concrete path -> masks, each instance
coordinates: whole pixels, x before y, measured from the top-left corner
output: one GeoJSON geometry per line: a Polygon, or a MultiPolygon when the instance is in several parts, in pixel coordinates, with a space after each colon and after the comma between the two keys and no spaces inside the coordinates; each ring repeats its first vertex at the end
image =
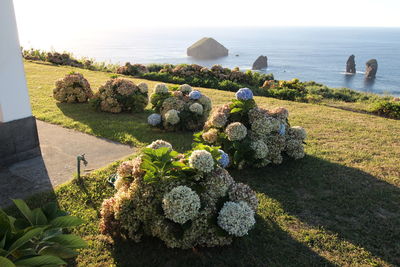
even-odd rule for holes
{"type": "Polygon", "coordinates": [[[85,166],[81,165],[81,174],[89,171],[103,167],[112,162],[123,158],[135,152],[135,149],[127,145],[122,144],[105,139],[96,137],[37,120],[37,125],[42,156],[14,164],[6,168],[0,169],[0,207],[10,204],[10,198],[24,198],[35,193],[51,189],[70,180],[76,172],[76,157],[84,153],[89,165],[85,166]]]}

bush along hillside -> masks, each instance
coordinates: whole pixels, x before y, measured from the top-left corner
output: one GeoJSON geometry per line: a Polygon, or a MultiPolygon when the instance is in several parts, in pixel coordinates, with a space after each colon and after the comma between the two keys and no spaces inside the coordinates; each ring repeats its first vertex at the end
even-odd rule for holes
{"type": "Polygon", "coordinates": [[[90,100],[91,105],[96,109],[101,111],[114,113],[127,112],[142,112],[148,103],[148,85],[145,83],[141,83],[137,85],[128,79],[113,77],[103,85],[102,85],[96,93],[90,100]]]}
{"type": "Polygon", "coordinates": [[[271,80],[275,79],[272,74],[263,74],[249,70],[245,72],[240,71],[237,67],[233,69],[225,68],[219,65],[215,65],[210,68],[205,67],[195,64],[187,65],[189,64],[180,64],[175,66],[171,65],[162,65],[155,69],[162,68],[157,72],[143,72],[137,76],[146,79],[182,84],[186,83],[195,86],[213,88],[228,91],[236,91],[242,87],[248,87],[257,88],[264,84],[265,81],[271,80]]]}
{"type": "Polygon", "coordinates": [[[303,158],[305,154],[303,144],[306,137],[306,131],[301,127],[297,126],[291,127],[288,120],[288,111],[282,107],[272,110],[267,110],[256,106],[251,89],[243,88],[236,93],[236,99],[232,100],[232,103],[224,105],[215,109],[207,122],[202,132],[195,134],[195,141],[203,144],[221,146],[222,149],[228,153],[231,159],[231,165],[239,169],[246,167],[263,167],[271,163],[278,164],[282,163],[284,154],[296,159],[303,158]]]}
{"type": "Polygon", "coordinates": [[[148,118],[148,123],[152,126],[161,128],[169,131],[180,130],[186,130],[193,131],[202,129],[209,115],[212,108],[212,104],[210,99],[199,91],[193,90],[191,86],[186,84],[180,86],[169,91],[167,86],[164,84],[156,84],[154,91],[150,98],[152,106],[156,113],[151,114],[148,118]]]}
{"type": "Polygon", "coordinates": [[[395,98],[391,101],[381,101],[377,102],[372,105],[371,112],[372,112],[379,115],[389,117],[389,118],[400,119],[400,98],[395,98]]]}
{"type": "Polygon", "coordinates": [[[151,236],[159,238],[170,248],[180,248],[184,249],[203,246],[211,247],[231,244],[234,238],[246,236],[255,224],[255,213],[257,209],[258,202],[255,192],[248,186],[242,183],[236,183],[230,175],[224,168],[228,163],[226,154],[218,148],[200,145],[185,154],[180,154],[172,149],[171,144],[161,140],[157,140],[142,150],[142,154],[133,160],[124,162],[118,167],[118,178],[115,183],[117,191],[113,197],[105,200],[102,205],[100,229],[102,233],[116,237],[124,237],[139,243],[143,236],[151,236]]]}
{"type": "Polygon", "coordinates": [[[22,48],[22,54],[23,58],[27,60],[48,62],[55,65],[61,65],[70,66],[74,67],[87,69],[95,71],[115,72],[119,66],[118,64],[111,64],[103,62],[97,62],[93,59],[85,58],[78,59],[73,56],[72,53],[66,52],[59,53],[53,51],[49,52],[37,49],[32,49],[26,50],[22,48]]]}
{"type": "Polygon", "coordinates": [[[40,50],[31,49],[29,50],[22,50],[23,57],[28,60],[45,61],[57,65],[65,65],[92,70],[111,72],[151,80],[179,84],[189,84],[193,86],[203,87],[235,92],[239,89],[245,87],[251,88],[255,95],[271,97],[280,99],[300,102],[321,103],[328,101],[337,101],[351,103],[364,103],[370,106],[368,109],[362,109],[363,112],[371,112],[378,115],[392,118],[399,119],[400,117],[396,111],[396,105],[392,103],[390,96],[380,96],[375,94],[360,92],[347,88],[331,88],[319,83],[313,81],[303,82],[296,78],[288,81],[280,80],[275,80],[273,74],[263,74],[259,72],[248,70],[244,72],[237,67],[231,69],[216,65],[209,68],[194,64],[181,64],[177,65],[167,64],[151,64],[147,65],[139,64],[132,64],[128,62],[123,66],[96,62],[94,60],[85,58],[79,59],[74,58],[70,53],[45,52],[40,50]],[[385,108],[376,108],[378,103],[386,102],[385,108]]]}
{"type": "Polygon", "coordinates": [[[329,99],[347,102],[368,101],[375,101],[379,99],[388,99],[388,97],[381,97],[377,95],[359,92],[346,88],[330,88],[321,84],[312,81],[308,82],[301,82],[299,79],[295,78],[287,82],[283,80],[279,81],[275,80],[266,81],[257,91],[259,94],[284,100],[289,100],[303,102],[319,102],[324,99],[329,99]]]}
{"type": "Polygon", "coordinates": [[[73,103],[84,103],[88,101],[92,96],[93,98],[93,93],[89,83],[84,77],[83,75],[79,73],[71,72],[64,77],[56,81],[55,86],[53,90],[53,96],[56,100],[60,102],[73,103]]]}

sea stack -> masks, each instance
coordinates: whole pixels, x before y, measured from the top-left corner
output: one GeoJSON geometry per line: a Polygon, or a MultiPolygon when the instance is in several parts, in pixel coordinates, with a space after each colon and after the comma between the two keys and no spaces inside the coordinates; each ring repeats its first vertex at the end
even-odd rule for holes
{"type": "Polygon", "coordinates": [[[209,37],[205,37],[196,42],[187,49],[187,55],[195,58],[204,59],[212,59],[227,56],[229,51],[228,49],[214,39],[209,37]]]}
{"type": "Polygon", "coordinates": [[[348,59],[346,65],[346,72],[348,73],[355,74],[356,72],[355,56],[353,55],[351,55],[348,59]]]}
{"type": "Polygon", "coordinates": [[[378,67],[378,64],[376,59],[372,59],[368,61],[367,60],[366,65],[365,78],[370,79],[374,79],[376,76],[377,71],[378,67]]]}
{"type": "Polygon", "coordinates": [[[262,56],[259,56],[253,64],[252,69],[253,70],[257,70],[266,69],[268,66],[268,58],[266,56],[260,55],[262,56]]]}

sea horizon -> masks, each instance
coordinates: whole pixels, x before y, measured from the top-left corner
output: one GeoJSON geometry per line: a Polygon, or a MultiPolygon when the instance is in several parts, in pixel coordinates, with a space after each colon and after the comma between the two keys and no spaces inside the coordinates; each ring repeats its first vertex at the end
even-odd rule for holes
{"type": "Polygon", "coordinates": [[[165,27],[155,28],[115,29],[91,30],[82,28],[77,32],[61,32],[50,34],[45,32],[41,34],[29,33],[20,33],[21,45],[25,48],[72,52],[76,57],[86,57],[109,63],[122,64],[126,62],[145,64],[160,63],[180,64],[184,63],[189,64],[193,63],[209,67],[216,64],[231,68],[238,67],[242,70],[251,69],[252,64],[258,56],[263,55],[268,56],[268,68],[261,72],[268,73],[273,73],[276,79],[285,80],[297,78],[303,81],[315,81],[334,88],[345,87],[365,92],[400,96],[400,90],[400,27],[290,27],[286,26],[272,27],[247,27],[179,27],[171,28],[165,27]],[[212,60],[199,60],[186,56],[186,48],[203,37],[212,37],[229,49],[229,56],[212,60]],[[365,63],[372,58],[378,59],[378,72],[375,81],[364,80],[365,63]],[[353,53],[356,58],[357,75],[345,75],[345,69],[346,61],[353,53]]]}

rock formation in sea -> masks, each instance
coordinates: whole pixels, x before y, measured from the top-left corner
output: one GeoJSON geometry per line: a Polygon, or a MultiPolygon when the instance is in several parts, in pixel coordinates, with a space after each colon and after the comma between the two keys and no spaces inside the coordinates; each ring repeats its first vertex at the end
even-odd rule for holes
{"type": "Polygon", "coordinates": [[[355,56],[353,55],[351,55],[348,59],[346,65],[346,72],[349,73],[355,74],[356,72],[355,56]]]}
{"type": "Polygon", "coordinates": [[[214,39],[209,37],[205,37],[196,42],[187,49],[187,55],[190,56],[201,59],[212,59],[227,56],[229,51],[228,49],[214,39]]]}
{"type": "Polygon", "coordinates": [[[376,76],[377,71],[378,67],[378,64],[376,59],[372,59],[366,62],[366,66],[365,77],[368,79],[374,79],[376,76]]]}
{"type": "Polygon", "coordinates": [[[260,55],[262,56],[259,56],[253,64],[252,68],[253,70],[257,70],[266,69],[268,66],[268,60],[266,56],[260,55]]]}

